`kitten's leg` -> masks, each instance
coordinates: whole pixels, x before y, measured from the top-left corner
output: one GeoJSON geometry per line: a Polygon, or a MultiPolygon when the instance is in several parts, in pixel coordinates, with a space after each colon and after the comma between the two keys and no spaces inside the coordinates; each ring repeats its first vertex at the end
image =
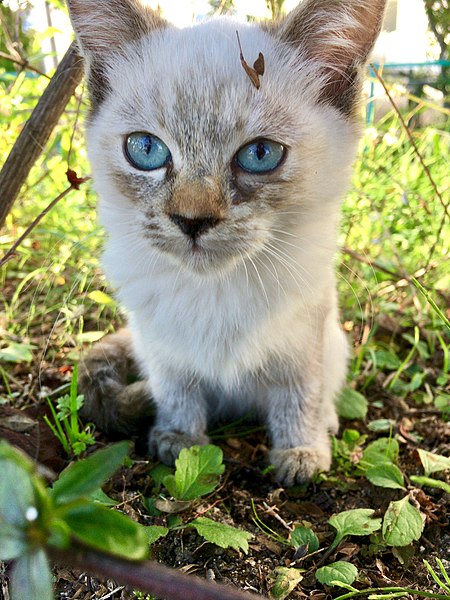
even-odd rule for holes
{"type": "Polygon", "coordinates": [[[210,441],[206,434],[207,426],[207,411],[203,394],[199,384],[188,380],[171,371],[170,373],[162,373],[158,368],[159,374],[152,370],[151,386],[157,408],[155,426],[150,430],[149,441],[149,449],[152,454],[157,454],[161,461],[167,464],[172,465],[183,448],[190,447],[194,445],[205,445],[210,441]]]}
{"type": "Polygon", "coordinates": [[[319,471],[328,470],[331,463],[331,454],[328,428],[323,422],[323,416],[319,411],[323,408],[319,401],[318,394],[299,386],[294,389],[290,386],[271,390],[268,417],[268,425],[273,447],[269,455],[271,463],[275,466],[275,475],[278,482],[284,485],[289,486],[306,481],[319,471]]]}
{"type": "Polygon", "coordinates": [[[129,434],[139,429],[143,419],[155,413],[147,381],[139,381],[127,385],[127,380],[130,375],[139,373],[134,357],[131,337],[128,330],[124,329],[116,333],[105,337],[91,349],[79,366],[78,385],[79,392],[84,395],[84,404],[80,412],[81,416],[86,420],[92,420],[103,432],[129,434]]]}
{"type": "Polygon", "coordinates": [[[329,469],[331,462],[331,448],[329,434],[337,429],[338,421],[335,405],[335,394],[342,384],[345,376],[347,356],[346,342],[336,323],[326,323],[325,335],[320,344],[317,340],[312,340],[308,350],[303,357],[301,369],[298,362],[285,362],[280,370],[280,381],[287,376],[287,382],[278,386],[273,386],[269,392],[267,416],[268,427],[271,435],[273,448],[270,453],[270,460],[275,467],[277,480],[284,485],[289,486],[306,481],[317,472],[329,469]],[[336,379],[330,381],[331,376],[336,379]]]}

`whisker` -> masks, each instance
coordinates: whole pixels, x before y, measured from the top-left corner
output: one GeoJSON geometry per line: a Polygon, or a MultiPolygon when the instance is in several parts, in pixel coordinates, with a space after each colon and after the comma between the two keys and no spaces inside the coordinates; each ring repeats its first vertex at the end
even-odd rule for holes
{"type": "Polygon", "coordinates": [[[249,253],[246,253],[246,256],[252,265],[255,271],[260,284],[265,298],[266,300],[267,306],[270,310],[270,304],[269,300],[264,284],[257,267],[255,263],[249,253]]]}

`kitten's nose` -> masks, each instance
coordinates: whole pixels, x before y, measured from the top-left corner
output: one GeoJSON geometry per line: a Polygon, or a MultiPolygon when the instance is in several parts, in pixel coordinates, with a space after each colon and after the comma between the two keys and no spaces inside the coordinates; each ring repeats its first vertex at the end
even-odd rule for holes
{"type": "Polygon", "coordinates": [[[215,226],[219,223],[219,219],[212,217],[190,218],[185,217],[179,214],[170,214],[169,217],[181,230],[184,233],[194,240],[199,236],[215,226]]]}

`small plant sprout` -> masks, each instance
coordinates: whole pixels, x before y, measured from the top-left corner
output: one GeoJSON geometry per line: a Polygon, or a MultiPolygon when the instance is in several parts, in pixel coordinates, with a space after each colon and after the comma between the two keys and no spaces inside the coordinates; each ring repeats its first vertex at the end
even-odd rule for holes
{"type": "Polygon", "coordinates": [[[93,427],[92,425],[81,426],[78,412],[83,405],[84,397],[77,394],[77,382],[78,370],[77,365],[74,365],[70,389],[70,393],[59,398],[56,410],[49,398],[47,400],[51,412],[53,423],[47,416],[43,416],[46,423],[60,442],[68,456],[73,455],[77,456],[86,450],[87,446],[94,444],[93,427]]]}

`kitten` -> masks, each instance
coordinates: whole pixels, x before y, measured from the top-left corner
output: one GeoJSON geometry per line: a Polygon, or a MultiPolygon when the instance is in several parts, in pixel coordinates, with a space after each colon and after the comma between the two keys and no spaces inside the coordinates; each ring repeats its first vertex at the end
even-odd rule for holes
{"type": "Polygon", "coordinates": [[[330,434],[339,428],[334,400],[345,379],[348,348],[338,322],[334,268],[339,204],[349,180],[359,133],[357,107],[366,60],[381,27],[385,0],[306,0],[280,22],[246,25],[221,17],[179,31],[136,0],[68,0],[70,14],[86,64],[92,108],[87,127],[88,147],[96,189],[100,197],[99,215],[108,233],[104,258],[105,269],[129,315],[129,329],[106,338],[89,353],[80,375],[86,414],[105,430],[127,432],[156,406],[156,418],[149,436],[150,451],[167,463],[173,463],[182,448],[207,443],[207,424],[218,417],[245,413],[253,408],[267,425],[272,447],[269,457],[279,482],[288,487],[330,467],[330,434]],[[241,64],[236,29],[248,66],[263,53],[266,71],[253,82],[241,64]],[[146,379],[127,386],[127,375],[135,364],[146,379]]]}

